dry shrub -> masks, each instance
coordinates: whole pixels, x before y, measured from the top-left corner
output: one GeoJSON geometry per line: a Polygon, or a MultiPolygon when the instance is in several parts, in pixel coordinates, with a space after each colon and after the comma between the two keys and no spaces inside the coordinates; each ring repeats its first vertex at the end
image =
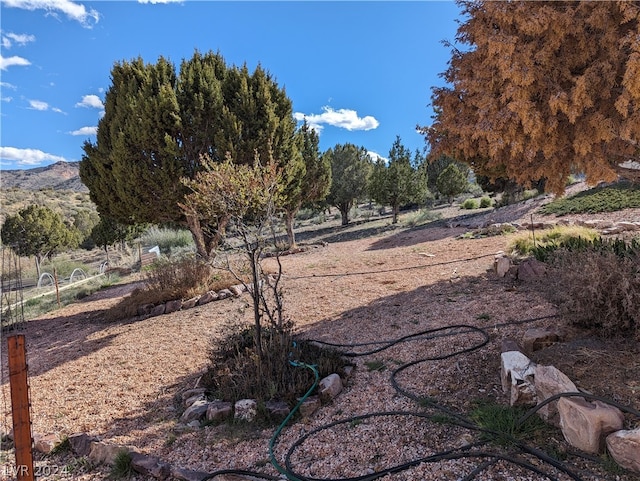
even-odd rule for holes
{"type": "Polygon", "coordinates": [[[549,293],[552,300],[558,304],[563,315],[575,325],[593,330],[602,337],[633,336],[640,341],[640,256],[636,255],[621,256],[609,251],[593,251],[571,252],[564,250],[559,250],[552,255],[549,293]]]}
{"type": "Polygon", "coordinates": [[[145,287],[135,290],[120,302],[105,313],[105,320],[112,322],[136,317],[140,306],[147,304],[157,305],[171,300],[182,299],[189,299],[211,290],[216,291],[227,288],[240,282],[229,271],[214,268],[203,260],[192,257],[185,257],[175,260],[164,260],[154,263],[152,267],[145,271],[145,287]]]}

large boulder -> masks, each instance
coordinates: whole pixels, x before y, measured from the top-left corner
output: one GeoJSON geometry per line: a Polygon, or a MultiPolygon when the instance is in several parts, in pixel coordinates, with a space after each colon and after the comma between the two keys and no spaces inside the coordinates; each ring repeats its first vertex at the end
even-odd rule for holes
{"type": "MultiPolygon", "coordinates": [[[[553,366],[548,366],[536,365],[534,368],[534,383],[536,394],[538,404],[555,395],[567,392],[578,392],[577,388],[573,382],[563,373],[553,366]]],[[[539,416],[544,420],[559,427],[560,425],[560,420],[557,407],[558,401],[553,401],[541,407],[537,412],[539,416]]]]}
{"type": "Polygon", "coordinates": [[[598,401],[589,402],[582,398],[572,397],[568,398],[561,398],[558,402],[558,409],[560,416],[560,425],[564,437],[571,445],[585,452],[597,454],[604,452],[605,438],[611,433],[622,429],[624,420],[623,414],[619,409],[598,401]]]}
{"type": "Polygon", "coordinates": [[[609,452],[617,464],[626,469],[640,473],[640,428],[632,430],[619,430],[606,437],[606,444],[609,452]]]}

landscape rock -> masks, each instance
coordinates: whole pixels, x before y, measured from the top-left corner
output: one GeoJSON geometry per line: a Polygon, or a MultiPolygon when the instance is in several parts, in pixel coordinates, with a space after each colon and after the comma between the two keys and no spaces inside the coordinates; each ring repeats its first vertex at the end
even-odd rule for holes
{"type": "Polygon", "coordinates": [[[616,408],[599,401],[588,402],[584,398],[561,398],[558,402],[558,409],[560,416],[560,425],[564,437],[571,445],[585,452],[597,454],[604,452],[605,438],[611,433],[622,429],[624,420],[622,412],[616,408]]]}
{"type": "Polygon", "coordinates": [[[246,421],[253,421],[257,414],[257,402],[252,399],[244,399],[236,401],[235,405],[234,414],[235,418],[246,421]]]}
{"type": "Polygon", "coordinates": [[[61,437],[57,434],[53,434],[43,435],[33,434],[32,438],[33,440],[33,446],[35,450],[39,452],[44,454],[48,454],[62,441],[61,437]]]}
{"type": "Polygon", "coordinates": [[[218,299],[218,295],[216,292],[212,291],[207,291],[206,293],[201,296],[198,300],[197,305],[203,305],[209,303],[218,299]]]}
{"type": "Polygon", "coordinates": [[[558,333],[550,329],[544,328],[532,328],[526,330],[523,335],[522,344],[525,351],[529,353],[545,348],[560,340],[558,333]]]}
{"type": "Polygon", "coordinates": [[[179,311],[182,307],[182,300],[180,299],[175,299],[177,300],[173,300],[166,302],[165,307],[165,314],[169,314],[170,313],[179,311]]]}
{"type": "Polygon", "coordinates": [[[618,465],[631,471],[640,472],[640,428],[632,430],[619,430],[606,437],[606,445],[609,452],[618,465]]]}
{"type": "Polygon", "coordinates": [[[187,408],[191,406],[197,401],[201,400],[205,400],[206,402],[206,396],[202,393],[200,394],[195,394],[184,401],[184,405],[186,409],[187,408]]]}
{"type": "Polygon", "coordinates": [[[233,413],[233,407],[231,402],[220,401],[214,401],[209,404],[206,414],[206,419],[210,421],[222,421],[227,418],[231,417],[233,413]]]}
{"type": "Polygon", "coordinates": [[[123,451],[131,452],[129,448],[113,444],[109,444],[102,441],[92,441],[88,457],[90,461],[96,464],[102,464],[113,465],[115,459],[118,454],[123,451]]]}
{"type": "Polygon", "coordinates": [[[290,414],[290,409],[286,402],[282,401],[272,401],[274,400],[265,402],[265,407],[272,417],[279,419],[283,419],[290,414]]]}
{"type": "Polygon", "coordinates": [[[233,295],[232,292],[228,289],[223,289],[217,292],[217,294],[219,299],[223,299],[234,296],[233,295]]]}
{"type": "Polygon", "coordinates": [[[244,285],[240,284],[236,285],[233,285],[229,287],[229,291],[231,292],[233,296],[238,297],[242,295],[242,294],[246,289],[244,285]]]}
{"type": "Polygon", "coordinates": [[[150,316],[157,316],[165,314],[166,307],[165,304],[160,304],[158,305],[153,307],[153,308],[150,313],[150,316]]]}
{"type": "Polygon", "coordinates": [[[355,367],[350,365],[348,365],[343,368],[343,374],[344,374],[342,378],[343,387],[346,387],[353,374],[355,367]]]}
{"type": "Polygon", "coordinates": [[[635,231],[640,230],[640,223],[634,222],[620,221],[616,223],[616,227],[617,226],[621,228],[625,231],[635,231]]]}
{"type": "Polygon", "coordinates": [[[206,388],[202,387],[200,388],[195,388],[186,390],[182,392],[181,396],[183,403],[188,399],[194,396],[203,394],[206,392],[206,388]]]}
{"type": "Polygon", "coordinates": [[[195,307],[199,299],[199,295],[188,300],[182,302],[182,309],[189,309],[195,307]]]}
{"type": "Polygon", "coordinates": [[[180,418],[183,423],[187,424],[192,421],[196,420],[196,421],[205,416],[207,411],[209,402],[205,399],[196,400],[196,401],[186,409],[180,418]]]}
{"type": "Polygon", "coordinates": [[[144,317],[150,315],[155,305],[147,303],[149,304],[144,304],[138,307],[137,312],[138,316],[144,317]]]}
{"type": "Polygon", "coordinates": [[[535,388],[533,379],[535,363],[522,353],[518,351],[501,352],[501,375],[502,387],[504,392],[510,392],[510,406],[523,405],[532,405],[536,404],[535,388]]]}
{"type": "Polygon", "coordinates": [[[170,475],[171,477],[180,481],[204,481],[205,479],[209,479],[209,473],[205,472],[190,470],[181,468],[174,466],[170,466],[170,475]]]}
{"type": "Polygon", "coordinates": [[[318,390],[320,398],[322,402],[328,402],[338,396],[342,390],[343,387],[341,379],[339,375],[334,373],[326,377],[321,380],[318,385],[318,390]]]}
{"type": "Polygon", "coordinates": [[[72,451],[75,455],[82,457],[88,455],[91,449],[91,443],[99,440],[97,437],[90,436],[85,433],[77,433],[71,435],[67,438],[72,451]]]}
{"type": "Polygon", "coordinates": [[[319,396],[310,396],[304,400],[304,402],[300,405],[299,409],[300,413],[303,418],[307,418],[311,416],[321,405],[319,396]]]}
{"type": "Polygon", "coordinates": [[[546,274],[546,265],[538,260],[531,258],[533,259],[528,259],[520,263],[518,267],[518,273],[517,278],[524,282],[530,282],[538,280],[546,274]]]}
{"type": "MultiPolygon", "coordinates": [[[[578,390],[574,383],[563,373],[553,366],[548,366],[536,365],[534,369],[534,383],[538,405],[550,397],[561,393],[570,392],[577,392],[578,390]]],[[[560,426],[560,420],[557,407],[558,401],[553,401],[540,408],[537,412],[542,419],[558,427],[560,426]]]]}
{"type": "Polygon", "coordinates": [[[495,256],[494,263],[494,271],[498,277],[504,277],[508,273],[511,266],[511,262],[509,258],[503,255],[495,256]]]}
{"type": "Polygon", "coordinates": [[[131,467],[137,472],[144,475],[151,476],[162,481],[168,479],[171,475],[171,469],[169,464],[161,461],[155,457],[140,453],[132,452],[131,455],[131,467]]]}

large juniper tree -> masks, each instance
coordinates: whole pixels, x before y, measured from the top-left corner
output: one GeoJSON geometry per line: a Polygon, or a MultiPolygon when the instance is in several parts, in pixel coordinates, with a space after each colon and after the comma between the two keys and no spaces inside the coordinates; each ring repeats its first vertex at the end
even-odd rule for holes
{"type": "Polygon", "coordinates": [[[337,145],[323,154],[329,161],[331,165],[332,179],[330,190],[327,199],[329,204],[338,208],[341,214],[341,223],[346,226],[349,222],[349,212],[357,199],[364,197],[367,192],[368,181],[371,170],[371,161],[366,149],[347,143],[337,145]]]}
{"type": "Polygon", "coordinates": [[[614,179],[620,163],[636,155],[640,136],[640,10],[635,2],[534,2],[460,1],[465,20],[459,27],[456,38],[459,49],[454,48],[448,69],[443,75],[448,85],[433,89],[432,103],[437,113],[432,125],[423,129],[436,154],[444,153],[470,164],[477,174],[513,179],[522,185],[546,177],[546,189],[561,192],[570,173],[576,170],[585,172],[590,182],[614,179]]]}
{"type": "Polygon", "coordinates": [[[115,64],[111,72],[112,83],[105,96],[105,116],[99,121],[97,143],[85,142],[80,175],[101,215],[123,223],[175,223],[187,226],[193,234],[198,253],[205,257],[212,255],[222,232],[215,219],[199,212],[182,210],[179,206],[189,189],[179,180],[193,178],[202,168],[203,157],[216,163],[231,159],[235,164],[252,165],[256,155],[264,162],[274,161],[288,174],[283,182],[294,184],[303,171],[300,167],[302,162],[295,140],[296,123],[293,117],[291,103],[286,94],[269,73],[259,66],[251,73],[247,67],[228,67],[220,54],[196,52],[191,59],[183,60],[178,74],[170,62],[161,56],[155,64],[147,64],[140,58],[115,64]]]}

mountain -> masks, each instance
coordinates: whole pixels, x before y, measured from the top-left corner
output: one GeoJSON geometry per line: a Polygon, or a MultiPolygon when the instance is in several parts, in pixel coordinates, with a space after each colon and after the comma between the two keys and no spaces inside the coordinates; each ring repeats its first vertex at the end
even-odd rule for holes
{"type": "Polygon", "coordinates": [[[44,167],[22,170],[4,170],[0,171],[0,185],[3,191],[13,188],[35,191],[47,189],[81,192],[88,192],[87,188],[81,181],[79,175],[79,162],[57,162],[57,163],[44,167]]]}

